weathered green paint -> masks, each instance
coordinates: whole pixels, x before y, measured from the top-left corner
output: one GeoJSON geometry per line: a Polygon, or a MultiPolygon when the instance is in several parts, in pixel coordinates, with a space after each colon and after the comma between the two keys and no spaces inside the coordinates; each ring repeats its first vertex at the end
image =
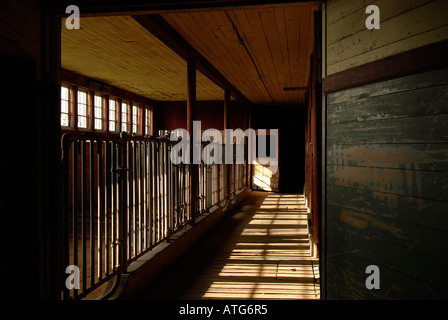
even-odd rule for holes
{"type": "Polygon", "coordinates": [[[327,151],[327,164],[342,166],[367,167],[388,168],[397,169],[427,171],[440,172],[448,172],[448,144],[375,144],[353,145],[341,145],[333,144],[327,151]]]}
{"type": "Polygon", "coordinates": [[[445,275],[448,265],[448,69],[443,69],[372,84],[327,95],[326,199],[326,234],[327,254],[326,259],[327,299],[431,299],[448,297],[448,279],[445,275]],[[379,266],[381,271],[381,290],[368,290],[365,286],[365,268],[371,264],[379,266]]]}

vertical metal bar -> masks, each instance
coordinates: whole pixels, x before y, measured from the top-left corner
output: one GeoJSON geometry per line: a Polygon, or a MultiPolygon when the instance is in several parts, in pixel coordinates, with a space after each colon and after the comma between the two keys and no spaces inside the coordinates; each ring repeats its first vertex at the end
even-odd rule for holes
{"type": "Polygon", "coordinates": [[[163,238],[164,234],[164,216],[163,195],[163,191],[164,193],[163,186],[163,143],[159,143],[158,146],[158,172],[159,194],[159,211],[158,209],[159,217],[159,241],[163,238]]]}
{"type": "MultiPolygon", "coordinates": [[[[77,189],[78,185],[77,181],[78,173],[77,163],[78,155],[78,141],[73,141],[72,164],[72,173],[73,177],[72,184],[72,200],[73,204],[72,213],[72,225],[73,231],[72,229],[73,252],[73,265],[78,266],[78,241],[77,243],[78,233],[77,219],[78,213],[78,194],[77,189]]],[[[78,294],[78,289],[74,288],[74,297],[76,298],[78,294]]]]}
{"type": "Polygon", "coordinates": [[[155,202],[154,211],[154,242],[155,244],[158,240],[159,230],[159,170],[158,163],[159,165],[158,156],[158,148],[159,150],[158,142],[155,142],[154,147],[154,195],[155,199],[154,204],[155,202]]]}
{"type": "Polygon", "coordinates": [[[126,233],[126,226],[129,225],[128,216],[128,211],[127,209],[129,206],[127,202],[127,180],[128,182],[126,170],[129,170],[126,166],[127,152],[127,133],[122,131],[121,136],[122,140],[121,143],[122,147],[121,150],[121,154],[120,177],[119,182],[121,185],[121,193],[120,200],[121,204],[120,208],[119,225],[119,255],[120,269],[125,271],[126,267],[125,263],[126,261],[126,257],[128,257],[128,253],[127,251],[128,247],[126,233]]]}
{"type": "Polygon", "coordinates": [[[165,183],[164,168],[165,170],[164,163],[164,143],[160,143],[159,161],[160,173],[160,193],[161,207],[160,211],[161,217],[161,229],[160,240],[162,240],[165,236],[166,220],[165,199],[165,183]]]}
{"type": "Polygon", "coordinates": [[[111,238],[112,264],[112,271],[116,271],[117,259],[117,249],[116,245],[117,237],[117,202],[118,204],[117,197],[118,192],[117,187],[117,175],[116,177],[117,164],[118,146],[114,141],[111,146],[112,168],[111,172],[112,178],[112,200],[111,223],[111,238]]]}
{"type": "Polygon", "coordinates": [[[95,178],[94,173],[95,169],[94,160],[94,153],[95,141],[92,139],[90,142],[89,166],[90,172],[89,190],[90,194],[90,209],[89,226],[90,240],[89,238],[90,260],[90,286],[93,286],[95,283],[95,263],[94,240],[94,221],[95,199],[94,190],[95,178]]]}
{"type": "Polygon", "coordinates": [[[148,249],[151,245],[150,244],[150,237],[151,231],[150,233],[151,219],[151,210],[152,206],[151,201],[152,197],[151,196],[151,180],[151,141],[147,142],[145,146],[146,172],[146,217],[145,232],[146,240],[145,244],[148,249]]]}
{"type": "Polygon", "coordinates": [[[102,267],[103,263],[103,250],[102,243],[103,245],[102,239],[103,235],[102,224],[102,218],[104,214],[103,206],[104,206],[105,197],[104,190],[105,192],[103,174],[103,165],[102,161],[103,145],[105,148],[105,143],[98,141],[97,144],[97,170],[98,178],[97,176],[98,182],[98,200],[97,223],[97,241],[98,263],[98,271],[97,269],[98,277],[98,281],[102,281],[102,275],[103,271],[102,267]]]}
{"type": "Polygon", "coordinates": [[[86,141],[82,140],[81,143],[81,203],[81,214],[82,214],[81,218],[82,222],[81,227],[82,238],[81,242],[82,246],[81,252],[82,256],[82,291],[84,292],[86,289],[87,275],[86,277],[87,270],[86,251],[86,141]]]}
{"type": "MultiPolygon", "coordinates": [[[[68,135],[62,138],[62,157],[63,179],[63,209],[62,224],[63,228],[62,233],[63,244],[62,259],[62,267],[61,274],[65,274],[65,270],[68,265],[70,265],[70,247],[69,224],[69,214],[70,206],[69,191],[70,181],[74,177],[70,177],[69,168],[69,161],[70,141],[67,141],[68,135]]],[[[68,299],[70,293],[66,285],[62,285],[62,297],[64,300],[68,299]]]]}
{"type": "Polygon", "coordinates": [[[113,200],[112,191],[112,178],[111,180],[112,161],[111,148],[113,151],[113,142],[105,142],[105,154],[104,158],[105,170],[105,181],[106,187],[105,202],[106,206],[105,211],[104,231],[105,233],[104,237],[105,253],[105,276],[109,275],[110,259],[110,253],[109,230],[109,217],[111,214],[112,198],[113,200]]]}
{"type": "Polygon", "coordinates": [[[141,218],[140,203],[139,198],[140,200],[140,186],[141,180],[140,171],[141,173],[140,166],[140,142],[135,140],[134,145],[134,170],[135,174],[134,181],[134,204],[135,220],[134,224],[135,228],[134,233],[135,231],[135,254],[139,253],[141,249],[140,242],[140,224],[141,218]]]}
{"type": "Polygon", "coordinates": [[[158,161],[159,177],[159,231],[159,241],[163,239],[164,235],[165,220],[164,203],[164,193],[163,172],[163,143],[159,143],[158,161]]]}
{"type": "MultiPolygon", "coordinates": [[[[147,237],[148,207],[149,203],[148,194],[148,158],[147,147],[148,143],[147,142],[143,142],[143,188],[142,199],[143,213],[142,236],[142,243],[143,249],[148,249],[147,242],[147,237]]],[[[144,125],[143,127],[142,131],[143,129],[144,131],[144,125]]]]}
{"type": "Polygon", "coordinates": [[[162,143],[163,149],[163,151],[161,155],[162,171],[163,172],[162,176],[163,192],[163,211],[162,211],[164,216],[163,237],[165,238],[167,234],[168,228],[168,217],[167,196],[167,169],[166,154],[167,152],[166,143],[162,143]]]}
{"type": "Polygon", "coordinates": [[[132,224],[130,224],[132,233],[132,242],[131,244],[132,252],[129,253],[129,259],[137,254],[137,220],[136,222],[138,204],[137,199],[137,194],[136,185],[138,177],[137,172],[137,166],[136,151],[138,143],[137,141],[131,142],[133,143],[129,142],[132,152],[132,175],[130,174],[132,176],[130,184],[131,186],[131,198],[130,196],[131,202],[129,205],[132,211],[132,224]]]}
{"type": "Polygon", "coordinates": [[[139,241],[139,252],[142,252],[144,249],[144,243],[143,245],[144,237],[143,231],[144,221],[144,190],[145,182],[144,167],[145,163],[144,158],[144,142],[139,142],[138,156],[139,162],[139,167],[138,165],[139,173],[139,212],[138,219],[139,241]]]}
{"type": "MultiPolygon", "coordinates": [[[[128,240],[124,242],[127,244],[126,249],[126,253],[127,253],[124,257],[125,260],[130,259],[132,252],[133,247],[134,249],[133,242],[134,235],[133,225],[132,225],[135,219],[133,219],[134,211],[133,190],[133,186],[134,166],[132,162],[133,158],[132,145],[131,141],[124,142],[126,146],[127,156],[123,158],[127,160],[127,166],[129,169],[129,178],[124,180],[127,190],[127,200],[128,204],[125,208],[126,212],[126,222],[125,226],[128,226],[124,232],[127,239],[128,240]]],[[[122,168],[126,166],[126,160],[123,160],[122,168]]]]}
{"type": "Polygon", "coordinates": [[[167,143],[166,164],[167,162],[168,170],[169,183],[168,184],[169,190],[168,194],[169,194],[168,200],[169,220],[169,234],[173,233],[174,229],[174,204],[173,199],[174,201],[173,188],[173,165],[170,159],[171,145],[167,143]]]}
{"type": "Polygon", "coordinates": [[[154,218],[154,151],[153,153],[154,146],[154,142],[150,142],[149,145],[149,151],[150,157],[149,166],[150,164],[149,173],[149,203],[151,204],[149,214],[149,222],[148,220],[149,227],[148,232],[149,230],[148,238],[149,236],[149,246],[151,247],[153,244],[154,228],[153,230],[154,218]]]}

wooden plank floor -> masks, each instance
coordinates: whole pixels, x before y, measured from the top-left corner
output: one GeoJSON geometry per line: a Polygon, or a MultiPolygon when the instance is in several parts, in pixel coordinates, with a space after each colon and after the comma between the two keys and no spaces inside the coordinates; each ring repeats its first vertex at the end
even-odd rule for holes
{"type": "Polygon", "coordinates": [[[137,299],[189,299],[193,300],[206,299],[319,299],[320,294],[318,264],[318,260],[311,257],[308,236],[306,209],[304,203],[303,195],[282,194],[261,192],[253,192],[248,198],[209,232],[188,252],[178,261],[170,267],[139,295],[137,299]]]}

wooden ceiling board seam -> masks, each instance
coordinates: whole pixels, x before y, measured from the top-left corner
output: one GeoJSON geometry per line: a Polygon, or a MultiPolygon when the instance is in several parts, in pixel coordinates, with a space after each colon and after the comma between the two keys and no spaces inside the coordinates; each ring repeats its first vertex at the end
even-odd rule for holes
{"type": "MultiPolygon", "coordinates": [[[[116,36],[109,34],[116,29],[110,27],[111,23],[103,18],[103,19],[96,18],[96,22],[104,22],[102,23],[96,23],[95,31],[98,33],[99,31],[102,35],[102,41],[108,43],[114,44],[118,42],[125,42],[116,48],[115,48],[117,52],[120,52],[120,54],[125,56],[125,57],[129,55],[129,50],[128,45],[130,44],[121,40],[117,40],[116,36]],[[104,23],[105,21],[108,23],[104,23]]],[[[114,65],[114,75],[119,74],[118,70],[122,65],[122,63],[118,63],[114,65]]],[[[100,59],[102,54],[104,58],[105,51],[104,53],[104,48],[99,48],[99,50],[94,50],[98,53],[99,52],[100,59]]],[[[135,57],[134,55],[134,59],[140,60],[143,59],[139,56],[135,57]]],[[[166,79],[165,82],[171,81],[172,83],[173,79],[166,79]]],[[[121,17],[120,21],[124,21],[126,19],[121,17]]],[[[143,66],[147,66],[146,62],[143,62],[143,66]]],[[[117,84],[114,80],[112,84],[117,84]]],[[[150,70],[154,70],[153,66],[150,70]]],[[[141,90],[138,90],[140,94],[141,94],[141,90]]],[[[159,81],[164,79],[159,78],[159,81]]],[[[126,64],[125,68],[129,66],[126,64]]],[[[147,96],[147,93],[144,95],[147,96]]],[[[140,46],[140,38],[139,41],[140,46]]],[[[119,38],[122,39],[123,37],[119,38]]],[[[174,52],[173,55],[174,58],[174,52]]],[[[126,79],[126,73],[125,76],[126,79]]]]}
{"type": "MultiPolygon", "coordinates": [[[[255,36],[248,19],[247,20],[246,10],[235,10],[230,12],[229,11],[230,16],[234,19],[236,28],[238,29],[243,40],[247,44],[246,46],[249,51],[251,55],[254,55],[252,47],[248,44],[252,41],[255,36]]],[[[260,87],[255,84],[255,81],[260,79],[252,79],[253,86],[256,87],[260,93],[260,87]]],[[[255,95],[255,91],[251,94],[255,95]]],[[[249,66],[245,63],[244,65],[249,66]]]]}
{"type": "Polygon", "coordinates": [[[271,12],[267,13],[263,13],[260,15],[263,23],[263,16],[266,20],[265,27],[267,23],[267,28],[263,28],[271,57],[271,61],[270,62],[272,70],[275,75],[274,81],[277,81],[272,86],[271,92],[275,92],[275,100],[279,101],[284,99],[284,91],[281,89],[284,84],[284,80],[283,82],[285,71],[283,65],[282,59],[282,55],[280,51],[280,46],[278,34],[279,34],[277,23],[275,15],[275,12],[271,12]]]}
{"type": "MultiPolygon", "coordinates": [[[[252,70],[251,72],[248,68],[254,69],[257,73],[256,66],[252,64],[251,57],[251,53],[246,51],[247,49],[246,44],[239,34],[241,32],[237,28],[232,19],[228,14],[229,23],[233,23],[232,28],[227,28],[228,33],[232,34],[232,37],[226,36],[228,39],[232,38],[233,40],[232,42],[236,44],[235,50],[231,51],[240,53],[237,56],[241,63],[237,61],[237,65],[243,66],[247,71],[243,73],[245,78],[249,80],[253,85],[251,91],[251,96],[254,97],[257,90],[259,91],[260,89],[256,82],[257,79],[249,78],[250,74],[254,74],[252,70]]],[[[238,77],[242,74],[239,72],[238,77]]]]}
{"type": "MultiPolygon", "coordinates": [[[[255,41],[252,43],[256,46],[253,51],[257,53],[253,58],[255,62],[254,62],[258,69],[262,69],[263,66],[268,66],[265,55],[258,53],[263,52],[269,52],[269,47],[267,43],[266,38],[264,31],[263,25],[258,26],[253,26],[257,32],[255,32],[261,36],[254,37],[255,41]]],[[[267,67],[263,69],[259,74],[260,79],[266,89],[267,93],[269,96],[269,102],[275,101],[270,92],[269,87],[273,87],[267,84],[265,78],[269,79],[270,77],[265,75],[268,71],[267,67]],[[264,73],[263,70],[267,70],[264,73]]]]}
{"type": "MultiPolygon", "coordinates": [[[[186,38],[190,38],[186,35],[189,34],[184,30],[182,26],[186,24],[181,22],[183,22],[183,17],[187,15],[188,14],[178,14],[174,18],[171,14],[170,16],[170,20],[174,20],[175,23],[178,29],[177,30],[180,34],[186,38]]],[[[203,51],[202,49],[202,45],[198,43],[196,39],[192,39],[190,44],[202,55],[205,57],[203,58],[209,59],[209,55],[208,53],[203,51]]],[[[226,74],[221,71],[222,69],[221,65],[217,64],[214,65],[217,70],[223,74],[223,76],[231,80],[231,78],[229,78],[227,72],[226,74]]],[[[221,53],[225,52],[226,49],[222,42],[217,42],[222,46],[222,50],[218,51],[221,53]]],[[[213,32],[213,30],[220,32],[221,32],[219,28],[217,26],[216,28],[212,28],[209,32],[213,32]]],[[[223,57],[222,59],[218,59],[224,61],[229,61],[228,57],[223,57]]],[[[231,59],[235,59],[233,55],[230,55],[231,59]]],[[[190,21],[190,23],[188,24],[195,23],[196,19],[195,21],[190,21]]]]}

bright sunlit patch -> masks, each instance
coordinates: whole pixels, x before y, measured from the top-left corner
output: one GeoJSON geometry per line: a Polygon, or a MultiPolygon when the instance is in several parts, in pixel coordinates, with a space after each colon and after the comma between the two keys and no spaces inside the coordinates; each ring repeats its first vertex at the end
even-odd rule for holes
{"type": "Polygon", "coordinates": [[[302,195],[285,195],[269,194],[251,220],[242,231],[229,254],[225,264],[217,274],[217,278],[213,281],[202,297],[208,299],[319,299],[319,285],[315,283],[316,273],[315,265],[311,260],[306,210],[300,202],[302,195]]]}

